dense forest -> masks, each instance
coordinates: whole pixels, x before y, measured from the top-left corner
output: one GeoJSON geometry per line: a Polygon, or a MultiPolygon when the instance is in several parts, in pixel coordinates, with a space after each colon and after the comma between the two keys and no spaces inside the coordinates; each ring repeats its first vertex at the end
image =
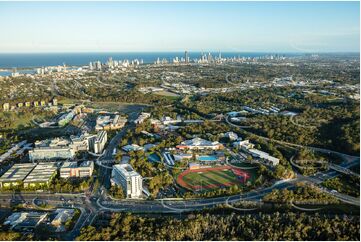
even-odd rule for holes
{"type": "Polygon", "coordinates": [[[96,228],[91,226],[83,228],[80,235],[76,240],[187,240],[295,240],[359,240],[360,236],[360,232],[359,217],[344,217],[333,216],[333,217],[316,214],[311,216],[304,213],[277,213],[271,214],[265,214],[261,213],[250,215],[241,215],[233,213],[229,215],[189,215],[184,219],[178,219],[171,217],[150,218],[137,216],[128,214],[113,214],[107,227],[101,228],[96,228]]]}
{"type": "Polygon", "coordinates": [[[262,136],[278,140],[285,141],[302,145],[322,147],[341,152],[351,154],[358,154],[360,150],[359,139],[360,128],[359,116],[360,118],[359,103],[345,99],[341,101],[333,97],[320,95],[313,93],[304,92],[296,88],[275,88],[271,93],[266,89],[258,89],[228,93],[223,93],[213,94],[206,96],[195,96],[183,103],[185,107],[204,116],[212,112],[219,113],[224,113],[232,111],[241,111],[243,106],[258,107],[268,107],[274,105],[283,110],[288,110],[299,114],[293,117],[280,115],[270,115],[250,114],[242,115],[247,119],[240,124],[249,127],[247,130],[262,136]]]}

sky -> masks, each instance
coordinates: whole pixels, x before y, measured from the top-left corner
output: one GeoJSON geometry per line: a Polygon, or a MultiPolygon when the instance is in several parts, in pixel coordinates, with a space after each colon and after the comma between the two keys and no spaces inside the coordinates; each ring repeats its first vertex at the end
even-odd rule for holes
{"type": "Polygon", "coordinates": [[[360,7],[359,2],[0,2],[0,53],[49,52],[117,52],[198,51],[261,52],[360,52],[360,7]]]}

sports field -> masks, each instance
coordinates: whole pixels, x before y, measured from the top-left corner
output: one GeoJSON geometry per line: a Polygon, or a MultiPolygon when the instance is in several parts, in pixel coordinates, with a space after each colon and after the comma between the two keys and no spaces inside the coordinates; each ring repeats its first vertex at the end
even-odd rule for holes
{"type": "Polygon", "coordinates": [[[197,190],[201,189],[210,190],[218,188],[227,187],[237,184],[236,185],[242,184],[250,178],[250,175],[246,172],[240,169],[232,168],[228,166],[220,166],[222,167],[205,168],[193,170],[187,170],[180,174],[177,178],[177,183],[183,187],[192,190],[197,190]]]}

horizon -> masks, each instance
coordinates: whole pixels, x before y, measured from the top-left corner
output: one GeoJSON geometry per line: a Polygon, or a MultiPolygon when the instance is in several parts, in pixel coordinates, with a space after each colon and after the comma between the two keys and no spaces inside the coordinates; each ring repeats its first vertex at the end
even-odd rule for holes
{"type": "Polygon", "coordinates": [[[130,53],[183,53],[186,51],[189,53],[236,53],[243,54],[241,53],[247,54],[251,53],[270,54],[358,54],[361,52],[359,51],[335,51],[313,52],[291,51],[237,51],[230,51],[208,50],[204,51],[198,50],[194,50],[190,51],[186,50],[180,51],[182,50],[174,51],[171,50],[167,51],[163,51],[159,50],[161,51],[82,51],[84,52],[78,51],[63,51],[55,52],[57,51],[45,52],[0,52],[0,55],[15,54],[98,54],[119,53],[123,53],[121,54],[130,53]]]}
{"type": "Polygon", "coordinates": [[[360,6],[359,2],[197,2],[0,2],[0,26],[2,30],[3,36],[0,40],[0,53],[76,53],[139,52],[181,52],[185,50],[192,52],[216,52],[220,50],[224,52],[314,53],[360,52],[360,22],[360,6]]]}

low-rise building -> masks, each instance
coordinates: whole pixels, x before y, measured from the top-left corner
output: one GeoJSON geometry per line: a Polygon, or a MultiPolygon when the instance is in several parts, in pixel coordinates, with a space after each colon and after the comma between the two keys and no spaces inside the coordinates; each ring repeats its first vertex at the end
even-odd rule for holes
{"type": "Polygon", "coordinates": [[[175,162],[174,158],[172,154],[168,152],[164,152],[163,155],[164,160],[166,163],[167,164],[170,166],[174,166],[175,162]]]}
{"type": "Polygon", "coordinates": [[[174,154],[173,155],[175,161],[180,161],[188,159],[192,159],[193,158],[193,154],[189,153],[186,153],[178,152],[174,154]]]}
{"type": "Polygon", "coordinates": [[[59,126],[64,126],[68,124],[74,117],[76,115],[75,112],[71,111],[67,113],[66,113],[59,117],[57,121],[59,126]]]}
{"type": "Polygon", "coordinates": [[[223,147],[224,146],[217,141],[214,142],[205,140],[200,138],[195,138],[191,140],[187,140],[181,143],[180,145],[176,146],[177,149],[181,149],[198,150],[208,149],[215,150],[222,149],[223,147]]]}
{"type": "Polygon", "coordinates": [[[136,120],[134,120],[135,125],[136,124],[140,124],[144,122],[145,120],[151,116],[151,114],[149,113],[142,112],[136,120]]]}
{"type": "Polygon", "coordinates": [[[228,132],[224,134],[224,137],[228,138],[229,140],[233,141],[238,139],[238,135],[236,133],[232,132],[228,132]]]}
{"type": "Polygon", "coordinates": [[[36,166],[24,180],[24,182],[23,180],[24,188],[41,187],[47,187],[50,183],[57,173],[57,171],[58,167],[56,162],[47,162],[45,163],[40,163],[36,165],[36,166]]]}
{"type": "Polygon", "coordinates": [[[7,218],[7,219],[4,223],[4,225],[9,225],[11,229],[16,230],[30,230],[35,228],[47,218],[48,214],[44,212],[16,212],[7,218]]]}
{"type": "Polygon", "coordinates": [[[262,159],[265,164],[271,166],[275,166],[279,164],[279,159],[268,154],[268,153],[255,149],[249,149],[249,153],[254,157],[262,159]]]}
{"type": "Polygon", "coordinates": [[[51,222],[51,223],[55,228],[56,226],[56,232],[63,232],[66,230],[64,224],[69,220],[73,218],[74,214],[74,209],[68,209],[60,208],[62,209],[58,209],[55,211],[56,215],[55,217],[51,222]]]}
{"type": "Polygon", "coordinates": [[[177,119],[172,119],[171,117],[165,116],[167,117],[163,117],[161,120],[164,125],[166,125],[178,123],[182,122],[182,121],[178,116],[177,119]]]}
{"type": "Polygon", "coordinates": [[[121,115],[115,115],[112,119],[112,117],[108,115],[106,116],[100,115],[102,116],[98,116],[96,122],[95,130],[99,131],[100,130],[115,130],[123,128],[127,121],[128,120],[124,117],[119,116],[121,115]]]}
{"type": "Polygon", "coordinates": [[[94,162],[92,161],[83,161],[79,166],[77,162],[64,162],[64,163],[60,169],[60,177],[65,179],[71,177],[89,177],[93,174],[94,168],[94,162]]]}
{"type": "Polygon", "coordinates": [[[0,177],[0,187],[3,188],[12,188],[16,187],[21,186],[24,180],[35,167],[37,165],[30,163],[24,163],[22,164],[15,164],[6,172],[0,177]]]}
{"type": "Polygon", "coordinates": [[[254,148],[254,144],[250,143],[250,141],[248,140],[242,140],[244,141],[239,141],[233,142],[233,146],[241,149],[245,151],[248,151],[248,149],[254,148]]]}
{"type": "Polygon", "coordinates": [[[111,181],[113,185],[117,185],[122,187],[126,198],[141,198],[142,196],[143,185],[142,184],[142,176],[138,173],[128,164],[119,164],[113,166],[112,175],[111,181]]]}
{"type": "Polygon", "coordinates": [[[71,142],[67,139],[59,138],[54,138],[56,139],[51,139],[40,141],[35,142],[35,147],[34,149],[29,151],[29,158],[31,161],[40,160],[64,159],[71,159],[75,157],[75,150],[71,147],[70,146],[71,142]]]}
{"type": "Polygon", "coordinates": [[[22,146],[23,146],[28,142],[25,140],[23,141],[22,141],[16,144],[6,152],[4,154],[0,155],[0,163],[1,163],[11,156],[14,152],[19,150],[22,146]]]}
{"type": "Polygon", "coordinates": [[[122,147],[123,150],[127,152],[134,151],[143,150],[143,147],[140,146],[136,144],[130,144],[132,145],[127,145],[122,147]]]}
{"type": "Polygon", "coordinates": [[[261,159],[265,164],[271,166],[275,166],[279,164],[279,159],[270,155],[267,153],[254,148],[254,144],[250,143],[249,140],[246,140],[242,141],[237,141],[233,143],[234,146],[240,148],[244,151],[248,153],[253,157],[261,159]]]}

